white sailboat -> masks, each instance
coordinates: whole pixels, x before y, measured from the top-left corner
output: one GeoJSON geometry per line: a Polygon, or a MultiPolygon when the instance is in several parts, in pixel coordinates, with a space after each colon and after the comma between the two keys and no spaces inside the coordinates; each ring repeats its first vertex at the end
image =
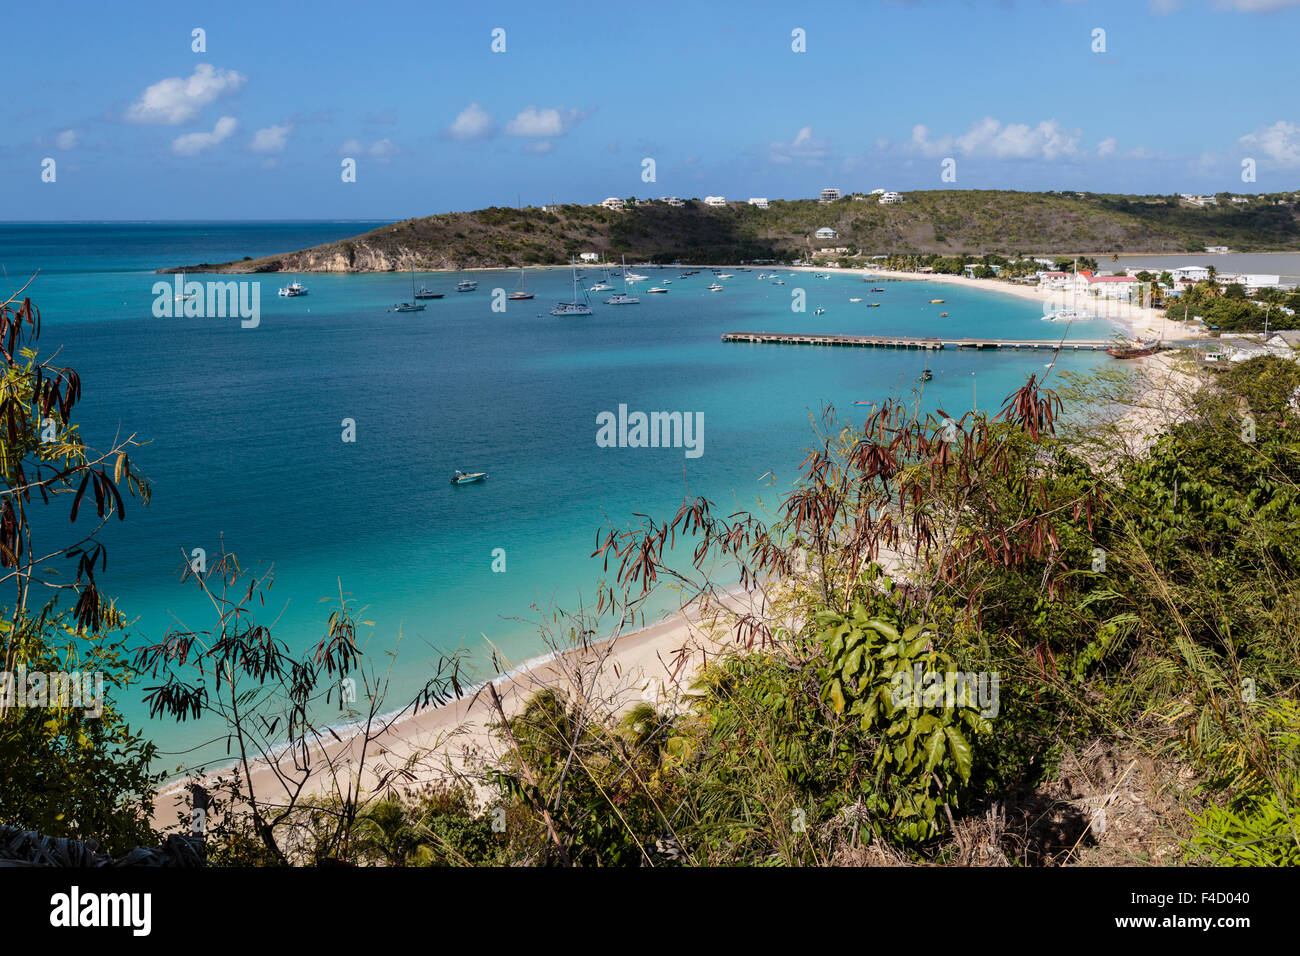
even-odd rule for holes
{"type": "Polygon", "coordinates": [[[573,272],[573,301],[557,303],[555,307],[549,311],[551,315],[563,317],[586,316],[593,314],[590,306],[583,302],[578,301],[576,262],[571,256],[571,265],[573,272]]]}
{"type": "Polygon", "coordinates": [[[623,260],[623,268],[625,292],[617,293],[605,300],[605,304],[612,305],[626,305],[639,304],[640,301],[638,297],[630,295],[626,290],[627,284],[629,280],[624,255],[623,260]]]}

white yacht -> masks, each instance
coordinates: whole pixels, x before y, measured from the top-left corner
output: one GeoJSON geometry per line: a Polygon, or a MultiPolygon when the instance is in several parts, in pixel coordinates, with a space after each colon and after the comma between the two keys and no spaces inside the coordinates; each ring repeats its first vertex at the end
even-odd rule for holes
{"type": "Polygon", "coordinates": [[[708,287],[708,290],[712,292],[723,291],[725,287],[715,282],[708,287]]]}
{"type": "Polygon", "coordinates": [[[308,294],[307,288],[295,280],[287,286],[279,289],[279,296],[292,297],[302,296],[308,294]]]}
{"type": "Polygon", "coordinates": [[[457,284],[456,289],[457,292],[469,292],[476,291],[477,287],[477,283],[475,280],[463,279],[457,284]]]}

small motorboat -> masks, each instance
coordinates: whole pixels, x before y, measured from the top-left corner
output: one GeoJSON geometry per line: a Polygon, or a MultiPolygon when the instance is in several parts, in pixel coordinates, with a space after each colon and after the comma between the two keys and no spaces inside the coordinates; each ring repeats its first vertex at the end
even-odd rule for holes
{"type": "Polygon", "coordinates": [[[444,297],[444,293],[436,293],[422,286],[418,291],[414,293],[414,298],[418,300],[435,299],[440,299],[444,297]]]}
{"type": "Polygon", "coordinates": [[[863,300],[859,297],[855,297],[848,300],[852,303],[859,303],[863,300]]]}
{"type": "Polygon", "coordinates": [[[826,308],[819,308],[814,311],[814,315],[820,315],[826,312],[826,308]]]}
{"type": "Polygon", "coordinates": [[[659,287],[653,287],[646,290],[646,294],[663,294],[668,292],[669,290],[665,288],[659,287]]]}
{"type": "Polygon", "coordinates": [[[709,291],[714,292],[721,291],[725,290],[723,286],[715,282],[709,286],[709,291]]]}
{"type": "Polygon", "coordinates": [[[927,382],[933,380],[933,374],[928,368],[924,370],[918,380],[922,382],[927,382]]]}
{"type": "Polygon", "coordinates": [[[866,306],[870,308],[875,307],[880,307],[881,303],[870,303],[866,306]]]}
{"type": "Polygon", "coordinates": [[[456,287],[456,292],[469,292],[476,291],[477,287],[477,280],[464,279],[459,282],[456,287]]]}
{"type": "Polygon", "coordinates": [[[414,304],[403,302],[403,303],[393,306],[392,311],[397,312],[413,312],[424,311],[427,307],[422,304],[414,304]]]}
{"type": "Polygon", "coordinates": [[[948,317],[950,313],[946,312],[942,312],[944,313],[940,313],[940,317],[948,317]]]}
{"type": "Polygon", "coordinates": [[[869,291],[876,292],[880,292],[887,291],[882,287],[874,287],[869,291]]]}
{"type": "Polygon", "coordinates": [[[457,485],[462,484],[474,483],[482,481],[490,476],[485,473],[466,473],[459,470],[455,470],[451,479],[451,484],[457,485]]]}
{"type": "Polygon", "coordinates": [[[932,304],[941,304],[946,301],[942,299],[932,299],[928,301],[932,304]]]}

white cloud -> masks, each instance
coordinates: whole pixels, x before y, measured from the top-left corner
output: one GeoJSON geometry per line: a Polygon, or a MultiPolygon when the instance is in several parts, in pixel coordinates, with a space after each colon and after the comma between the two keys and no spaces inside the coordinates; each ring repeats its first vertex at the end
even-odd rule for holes
{"type": "Polygon", "coordinates": [[[586,114],[575,110],[563,110],[551,108],[539,109],[530,106],[518,114],[506,124],[505,133],[511,136],[545,138],[562,136],[578,122],[585,118],[586,114]]]}
{"type": "Polygon", "coordinates": [[[60,132],[57,136],[55,141],[58,148],[64,150],[69,150],[73,149],[78,145],[79,137],[79,131],[75,129],[67,129],[60,132]]]}
{"type": "Polygon", "coordinates": [[[283,152],[286,146],[288,134],[293,127],[288,124],[274,125],[256,131],[249,147],[254,152],[272,153],[283,152]]]}
{"type": "Polygon", "coordinates": [[[476,102],[471,104],[461,111],[447,130],[448,134],[454,139],[461,140],[473,140],[487,138],[495,132],[495,124],[490,114],[476,102]]]}
{"type": "Polygon", "coordinates": [[[175,154],[183,156],[193,156],[225,140],[234,132],[238,124],[234,117],[220,117],[211,132],[200,132],[185,134],[176,138],[172,144],[172,149],[175,154]]]}
{"type": "Polygon", "coordinates": [[[1097,156],[1104,157],[1111,155],[1115,152],[1117,145],[1117,140],[1113,137],[1107,137],[1100,142],[1097,147],[1097,156]]]}
{"type": "Polygon", "coordinates": [[[175,77],[162,80],[148,87],[136,102],[127,110],[126,119],[131,122],[167,125],[177,125],[193,119],[202,108],[225,94],[235,92],[243,86],[247,78],[238,72],[215,69],[212,65],[204,63],[196,66],[193,75],[186,79],[175,77]]]}
{"type": "Polygon", "coordinates": [[[354,138],[344,142],[340,148],[339,155],[348,156],[368,155],[382,162],[388,162],[391,157],[401,150],[388,138],[376,141],[367,146],[359,140],[354,138]]]}
{"type": "Polygon", "coordinates": [[[828,141],[815,139],[811,125],[799,128],[791,143],[769,143],[768,157],[770,162],[778,164],[786,164],[799,160],[811,163],[819,163],[827,158],[830,151],[828,141]]]}
{"type": "Polygon", "coordinates": [[[1300,0],[1219,0],[1218,7],[1244,13],[1271,12],[1291,7],[1300,6],[1300,0]]]}
{"type": "Polygon", "coordinates": [[[1274,161],[1284,165],[1294,165],[1300,162],[1300,126],[1290,122],[1280,120],[1270,126],[1264,127],[1252,133],[1240,137],[1239,141],[1244,148],[1258,153],[1274,161]]]}
{"type": "Polygon", "coordinates": [[[923,125],[914,126],[910,147],[925,156],[943,156],[955,153],[965,156],[998,159],[1036,159],[1053,160],[1077,155],[1080,131],[1065,129],[1054,120],[1043,121],[1032,127],[1025,124],[1003,124],[991,116],[975,122],[964,134],[932,140],[928,128],[923,125]]]}

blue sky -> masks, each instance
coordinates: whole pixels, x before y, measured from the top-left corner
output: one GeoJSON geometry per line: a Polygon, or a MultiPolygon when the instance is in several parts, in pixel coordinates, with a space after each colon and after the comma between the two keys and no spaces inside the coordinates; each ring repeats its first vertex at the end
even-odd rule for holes
{"type": "Polygon", "coordinates": [[[5,142],[0,147],[0,220],[269,218],[396,218],[491,205],[598,201],[611,194],[801,198],[829,185],[843,189],[998,188],[1147,192],[1276,191],[1300,188],[1300,100],[1296,95],[1300,0],[932,0],[826,3],[438,3],[422,2],[204,3],[12,3],[6,13],[5,142]],[[343,157],[357,160],[356,183],[340,179],[343,157]],[[1241,182],[1242,159],[1255,159],[1257,182],[1241,182]],[[939,180],[944,158],[956,160],[956,183],[939,180]],[[206,31],[206,53],[193,52],[191,31],[206,31]],[[491,51],[495,28],[505,30],[505,53],[491,51]],[[641,181],[646,157],[655,160],[656,182],[641,181]],[[792,50],[794,30],[805,31],[806,53],[792,50]],[[55,182],[41,181],[45,159],[54,159],[55,182]],[[1096,30],[1104,30],[1105,52],[1094,52],[1096,30]]]}

